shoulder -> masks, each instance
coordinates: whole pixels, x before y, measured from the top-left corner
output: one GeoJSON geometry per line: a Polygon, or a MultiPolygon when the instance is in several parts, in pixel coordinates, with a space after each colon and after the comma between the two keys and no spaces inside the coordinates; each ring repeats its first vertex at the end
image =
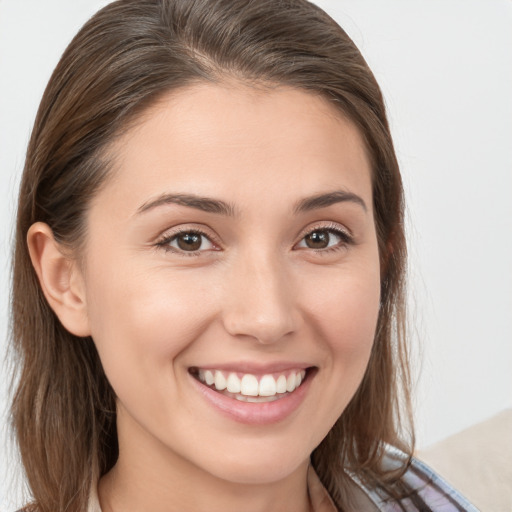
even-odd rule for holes
{"type": "MultiPolygon", "coordinates": [[[[350,475],[361,489],[373,503],[378,511],[387,512],[426,512],[430,511],[441,512],[478,512],[477,508],[473,505],[439,475],[418,459],[412,458],[406,471],[399,482],[401,487],[407,489],[406,497],[398,502],[382,489],[369,489],[354,476],[350,475]]],[[[405,455],[396,448],[388,447],[383,463],[385,469],[392,469],[403,462],[405,455]]]]}

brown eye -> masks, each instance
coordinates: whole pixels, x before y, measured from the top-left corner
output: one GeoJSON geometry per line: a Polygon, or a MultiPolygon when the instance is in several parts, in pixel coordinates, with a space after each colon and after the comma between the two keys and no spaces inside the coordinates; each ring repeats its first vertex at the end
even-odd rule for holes
{"type": "Polygon", "coordinates": [[[310,233],[304,237],[304,241],[307,247],[313,249],[324,249],[329,247],[331,236],[329,232],[325,230],[317,230],[310,233]]]}
{"type": "Polygon", "coordinates": [[[338,228],[322,228],[314,229],[305,235],[295,247],[299,249],[311,249],[321,251],[345,247],[353,243],[352,237],[348,233],[338,228]]]}
{"type": "Polygon", "coordinates": [[[202,237],[200,234],[192,233],[183,233],[176,237],[177,246],[182,250],[187,251],[195,251],[200,249],[202,244],[202,237]]]}
{"type": "Polygon", "coordinates": [[[200,253],[206,250],[206,251],[214,249],[214,245],[206,235],[200,232],[192,231],[184,231],[174,235],[158,244],[162,247],[180,252],[195,253],[200,253]]]}

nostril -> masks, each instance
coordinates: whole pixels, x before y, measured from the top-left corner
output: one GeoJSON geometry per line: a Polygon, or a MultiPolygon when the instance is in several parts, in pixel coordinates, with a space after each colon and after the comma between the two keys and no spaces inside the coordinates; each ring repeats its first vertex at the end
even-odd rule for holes
{"type": "Polygon", "coordinates": [[[290,315],[284,314],[281,317],[275,314],[267,316],[259,315],[250,312],[245,314],[239,314],[233,317],[226,315],[224,320],[224,325],[227,332],[233,336],[250,338],[264,345],[276,343],[296,332],[295,323],[290,315]]]}
{"type": "Polygon", "coordinates": [[[300,318],[295,302],[296,298],[290,288],[291,279],[286,279],[286,274],[277,270],[271,262],[250,265],[251,272],[246,266],[246,272],[233,281],[236,285],[222,307],[222,313],[224,326],[227,332],[233,336],[252,338],[262,344],[272,344],[297,331],[300,318]]]}

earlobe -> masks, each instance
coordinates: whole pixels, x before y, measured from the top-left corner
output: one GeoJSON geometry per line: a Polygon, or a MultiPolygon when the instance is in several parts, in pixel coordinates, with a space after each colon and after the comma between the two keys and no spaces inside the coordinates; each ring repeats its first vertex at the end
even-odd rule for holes
{"type": "Polygon", "coordinates": [[[43,292],[49,304],[65,328],[73,334],[82,337],[90,335],[85,294],[85,288],[82,274],[76,262],[68,256],[54,237],[51,229],[46,223],[38,222],[31,226],[27,234],[27,242],[32,263],[37,275],[43,292]]]}

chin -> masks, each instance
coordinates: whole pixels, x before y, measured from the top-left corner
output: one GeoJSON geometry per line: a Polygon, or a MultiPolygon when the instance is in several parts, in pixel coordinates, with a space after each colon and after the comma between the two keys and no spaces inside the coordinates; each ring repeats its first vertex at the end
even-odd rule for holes
{"type": "Polygon", "coordinates": [[[276,448],[272,443],[265,443],[265,447],[254,450],[237,449],[234,447],[226,457],[217,458],[212,464],[208,464],[210,474],[220,479],[238,484],[263,485],[271,484],[285,479],[296,471],[302,466],[308,466],[310,453],[298,453],[297,444],[290,440],[285,449],[276,448]]]}
{"type": "Polygon", "coordinates": [[[302,465],[307,465],[309,458],[298,463],[287,465],[280,464],[276,465],[270,462],[264,465],[246,465],[240,468],[240,464],[234,467],[224,467],[216,476],[221,479],[227,481],[237,484],[248,485],[269,485],[284,480],[295,472],[302,465]]]}

